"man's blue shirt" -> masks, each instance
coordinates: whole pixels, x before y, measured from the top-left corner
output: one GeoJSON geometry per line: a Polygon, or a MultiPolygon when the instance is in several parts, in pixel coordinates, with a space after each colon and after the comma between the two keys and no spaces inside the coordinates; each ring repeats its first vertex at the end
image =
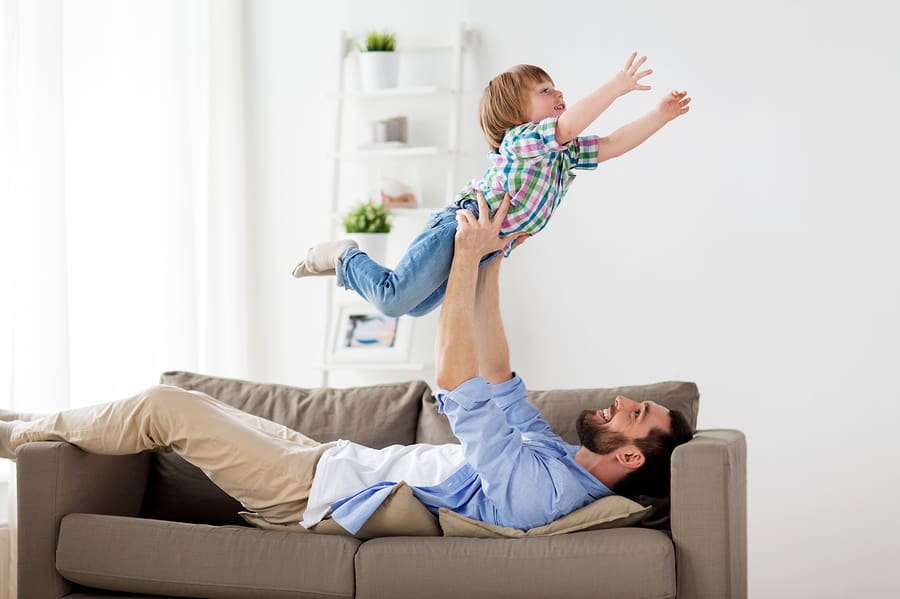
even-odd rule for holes
{"type": "MultiPolygon", "coordinates": [[[[414,496],[435,514],[442,507],[471,518],[493,524],[525,530],[546,524],[613,492],[573,459],[580,446],[568,444],[552,431],[537,409],[528,402],[526,384],[516,375],[508,381],[495,386],[480,377],[470,379],[451,391],[438,390],[436,397],[440,411],[448,416],[453,431],[461,443],[467,463],[438,485],[427,487],[410,486],[414,496]]],[[[332,505],[332,518],[352,534],[357,532],[388,496],[397,481],[383,481],[332,505]]]]}

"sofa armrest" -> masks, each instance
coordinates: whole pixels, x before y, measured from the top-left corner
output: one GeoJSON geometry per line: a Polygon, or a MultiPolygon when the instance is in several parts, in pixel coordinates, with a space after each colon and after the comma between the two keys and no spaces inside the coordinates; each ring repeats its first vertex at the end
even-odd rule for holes
{"type": "Polygon", "coordinates": [[[66,442],[34,442],[21,445],[17,451],[18,538],[18,585],[19,599],[41,599],[60,598],[71,592],[71,584],[57,573],[55,559],[60,523],[64,515],[77,512],[130,516],[139,515],[148,477],[150,453],[120,456],[89,454],[66,442]]]}
{"type": "Polygon", "coordinates": [[[706,430],[697,432],[691,441],[677,448],[672,457],[671,526],[676,553],[678,599],[747,599],[746,464],[746,444],[744,434],[736,430],[706,430]]]}

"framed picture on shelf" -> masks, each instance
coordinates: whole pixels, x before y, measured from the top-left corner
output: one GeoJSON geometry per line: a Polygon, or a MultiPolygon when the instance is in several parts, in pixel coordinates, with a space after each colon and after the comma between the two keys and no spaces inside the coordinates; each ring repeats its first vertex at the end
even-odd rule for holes
{"type": "Polygon", "coordinates": [[[412,322],[408,317],[389,317],[382,314],[370,305],[363,303],[337,305],[335,312],[336,318],[333,324],[330,342],[330,359],[335,362],[378,361],[403,361],[408,359],[412,322]]]}

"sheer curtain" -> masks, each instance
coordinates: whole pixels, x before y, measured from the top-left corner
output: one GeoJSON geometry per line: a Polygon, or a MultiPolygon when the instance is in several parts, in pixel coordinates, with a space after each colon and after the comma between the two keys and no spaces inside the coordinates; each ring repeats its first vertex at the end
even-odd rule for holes
{"type": "MultiPolygon", "coordinates": [[[[122,398],[154,383],[165,369],[192,369],[230,376],[247,376],[246,228],[242,1],[186,0],[0,0],[0,254],[3,280],[0,307],[0,405],[34,413],[122,398]]],[[[14,571],[0,567],[7,580],[0,588],[14,598],[14,571]]],[[[8,540],[14,538],[15,509],[11,506],[8,540]]],[[[4,548],[14,564],[14,542],[4,548]]]]}

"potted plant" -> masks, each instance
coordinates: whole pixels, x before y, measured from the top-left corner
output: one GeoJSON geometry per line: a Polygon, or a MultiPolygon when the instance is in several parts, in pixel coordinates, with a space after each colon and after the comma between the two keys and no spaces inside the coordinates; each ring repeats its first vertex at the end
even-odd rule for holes
{"type": "Polygon", "coordinates": [[[390,213],[385,207],[372,201],[372,200],[360,203],[350,209],[343,219],[343,224],[348,237],[356,241],[362,251],[366,252],[375,262],[384,263],[386,254],[388,234],[391,230],[390,213]]]}
{"type": "Polygon", "coordinates": [[[395,51],[396,39],[395,35],[386,31],[379,32],[373,31],[368,34],[366,39],[365,48],[360,47],[359,59],[362,90],[368,91],[396,87],[398,79],[398,58],[395,51]]]}

